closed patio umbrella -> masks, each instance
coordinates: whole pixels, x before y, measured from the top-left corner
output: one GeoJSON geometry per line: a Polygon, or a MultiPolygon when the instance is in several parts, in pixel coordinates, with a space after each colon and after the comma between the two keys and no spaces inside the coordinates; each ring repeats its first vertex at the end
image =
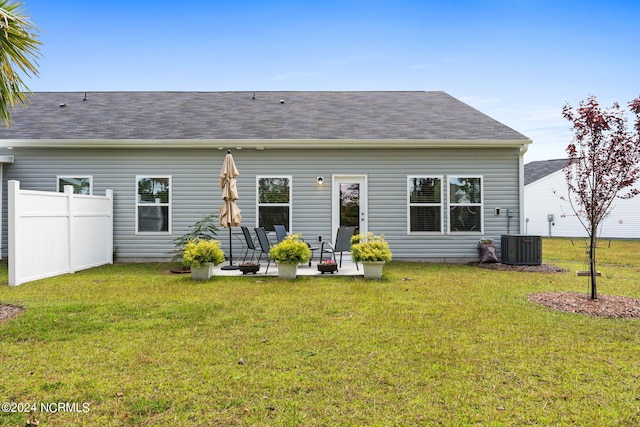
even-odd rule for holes
{"type": "Polygon", "coordinates": [[[230,150],[226,154],[220,174],[221,180],[222,197],[224,201],[220,210],[220,214],[219,218],[221,226],[229,229],[229,265],[221,268],[226,270],[233,269],[238,269],[239,267],[233,265],[232,239],[231,228],[237,226],[241,223],[242,218],[240,213],[241,211],[237,206],[235,201],[239,198],[236,185],[236,178],[239,174],[230,150]]]}

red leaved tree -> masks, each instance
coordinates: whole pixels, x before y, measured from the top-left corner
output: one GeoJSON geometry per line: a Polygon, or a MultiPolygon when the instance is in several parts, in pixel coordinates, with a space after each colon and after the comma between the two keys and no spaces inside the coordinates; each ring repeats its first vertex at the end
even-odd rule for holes
{"type": "Polygon", "coordinates": [[[581,102],[576,111],[568,103],[563,109],[563,116],[572,123],[574,140],[566,149],[569,159],[564,171],[569,192],[568,199],[573,209],[589,236],[588,256],[591,285],[591,299],[597,299],[596,276],[596,253],[598,232],[603,220],[610,212],[613,202],[616,198],[629,199],[640,192],[633,187],[640,177],[640,97],[629,103],[631,111],[635,113],[636,118],[634,127],[630,130],[624,110],[616,103],[610,108],[601,108],[595,97],[591,96],[586,100],[581,102]]]}

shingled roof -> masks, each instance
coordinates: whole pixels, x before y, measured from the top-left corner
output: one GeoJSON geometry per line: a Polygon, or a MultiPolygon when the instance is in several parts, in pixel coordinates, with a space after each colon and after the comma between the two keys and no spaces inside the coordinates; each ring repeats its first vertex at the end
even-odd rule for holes
{"type": "Polygon", "coordinates": [[[545,177],[557,171],[562,170],[567,163],[569,159],[554,159],[552,160],[536,161],[528,163],[524,165],[524,172],[525,178],[524,185],[527,185],[545,177]]]}
{"type": "Polygon", "coordinates": [[[448,140],[468,141],[485,140],[530,143],[527,137],[443,92],[300,92],[88,92],[42,92],[31,95],[31,104],[25,109],[16,109],[13,113],[13,126],[0,129],[0,140],[26,141],[43,140],[304,140],[448,140]]]}

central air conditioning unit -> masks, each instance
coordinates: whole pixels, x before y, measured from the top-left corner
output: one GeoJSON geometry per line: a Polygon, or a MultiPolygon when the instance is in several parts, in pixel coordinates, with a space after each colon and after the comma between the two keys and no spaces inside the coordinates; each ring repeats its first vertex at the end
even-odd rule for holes
{"type": "Polygon", "coordinates": [[[541,236],[519,235],[501,235],[501,263],[511,265],[541,265],[542,261],[542,245],[541,236]]]}

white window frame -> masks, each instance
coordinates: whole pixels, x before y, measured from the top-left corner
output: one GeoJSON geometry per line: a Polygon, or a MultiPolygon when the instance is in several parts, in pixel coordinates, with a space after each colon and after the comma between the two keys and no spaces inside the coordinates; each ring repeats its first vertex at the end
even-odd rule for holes
{"type": "MultiPolygon", "coordinates": [[[[89,181],[89,195],[93,195],[93,179],[92,175],[57,175],[56,182],[57,191],[60,192],[64,192],[64,187],[63,185],[61,189],[60,183],[60,179],[88,179],[89,181]]],[[[75,188],[74,191],[75,193],[75,188]]]]}
{"type": "Polygon", "coordinates": [[[447,176],[447,213],[448,233],[458,235],[480,235],[484,234],[484,189],[485,183],[483,175],[465,174],[457,174],[447,176]],[[480,179],[480,203],[453,203],[451,200],[451,188],[452,180],[460,179],[463,178],[480,179]],[[452,230],[451,208],[459,206],[479,207],[480,221],[480,230],[460,231],[452,230]]]}
{"type": "Polygon", "coordinates": [[[260,175],[256,177],[256,227],[260,227],[260,206],[279,207],[288,207],[289,213],[288,215],[289,219],[289,224],[284,224],[290,233],[292,229],[292,217],[293,195],[293,180],[292,175],[260,175]],[[289,183],[289,203],[260,203],[260,179],[270,179],[272,178],[288,179],[289,183]]]}
{"type": "Polygon", "coordinates": [[[172,231],[172,192],[173,184],[171,175],[151,174],[144,175],[136,175],[134,192],[135,196],[135,234],[150,235],[171,235],[172,231]],[[146,207],[153,206],[162,207],[166,206],[168,211],[167,215],[168,221],[167,231],[139,231],[139,207],[146,207]],[[168,195],[168,202],[144,202],[140,200],[138,189],[138,184],[141,179],[168,179],[169,184],[168,195]]]}
{"type": "Polygon", "coordinates": [[[407,175],[407,235],[441,235],[445,234],[444,223],[444,219],[445,215],[444,210],[444,206],[445,180],[443,175],[407,175]],[[411,231],[411,207],[440,207],[440,231],[411,231]],[[440,201],[437,203],[429,202],[431,203],[411,202],[411,183],[413,179],[439,179],[441,184],[440,193],[440,201]]]}

